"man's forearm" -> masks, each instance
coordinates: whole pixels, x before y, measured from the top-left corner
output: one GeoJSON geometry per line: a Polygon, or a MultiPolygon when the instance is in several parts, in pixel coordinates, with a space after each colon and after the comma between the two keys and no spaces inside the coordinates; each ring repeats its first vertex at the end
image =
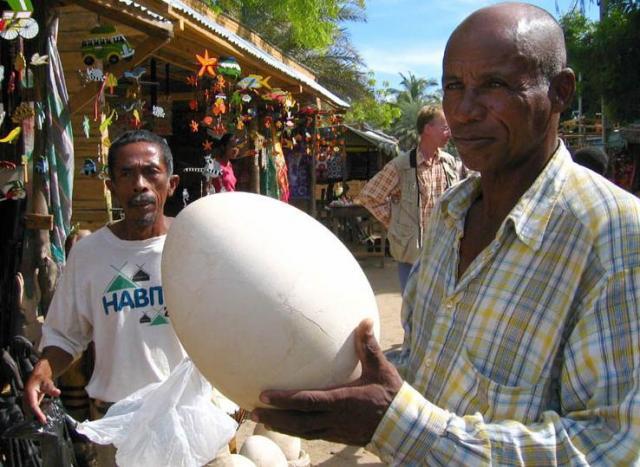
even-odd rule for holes
{"type": "Polygon", "coordinates": [[[42,355],[35,369],[40,369],[40,371],[49,371],[51,374],[51,378],[56,378],[66,370],[70,366],[73,361],[73,356],[67,352],[55,346],[48,346],[43,349],[42,355]]]}

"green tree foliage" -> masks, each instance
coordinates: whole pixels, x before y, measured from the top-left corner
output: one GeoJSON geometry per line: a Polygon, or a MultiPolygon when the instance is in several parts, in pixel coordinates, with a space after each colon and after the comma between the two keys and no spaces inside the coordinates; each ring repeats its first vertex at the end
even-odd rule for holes
{"type": "Polygon", "coordinates": [[[348,34],[344,28],[340,26],[344,22],[365,20],[365,0],[207,0],[215,3],[213,7],[237,19],[243,24],[257,32],[264,38],[290,56],[311,69],[321,84],[339,96],[348,99],[364,98],[367,93],[367,81],[362,58],[351,42],[348,34]]]}
{"type": "Polygon", "coordinates": [[[373,72],[369,72],[367,86],[367,93],[362,97],[352,102],[351,107],[345,116],[345,122],[352,124],[366,124],[378,129],[385,130],[389,130],[394,122],[401,116],[401,112],[399,108],[392,100],[391,95],[391,91],[388,87],[388,83],[384,82],[382,88],[376,88],[376,81],[373,75],[373,72]]]}
{"type": "Polygon", "coordinates": [[[401,79],[400,88],[391,90],[391,94],[395,96],[397,105],[400,111],[400,117],[392,124],[391,129],[392,134],[399,140],[401,148],[406,150],[414,146],[418,140],[416,125],[417,116],[419,111],[424,105],[441,103],[441,93],[439,90],[429,91],[439,83],[434,79],[417,78],[413,73],[409,72],[406,76],[400,72],[401,79]]]}
{"type": "Polygon", "coordinates": [[[640,9],[637,2],[628,0],[609,0],[607,15],[598,22],[591,22],[579,13],[571,12],[561,18],[567,44],[569,65],[578,73],[582,75],[579,91],[582,95],[584,113],[591,116],[600,111],[600,98],[604,97],[607,117],[615,122],[623,123],[637,120],[640,116],[640,49],[640,9]]]}

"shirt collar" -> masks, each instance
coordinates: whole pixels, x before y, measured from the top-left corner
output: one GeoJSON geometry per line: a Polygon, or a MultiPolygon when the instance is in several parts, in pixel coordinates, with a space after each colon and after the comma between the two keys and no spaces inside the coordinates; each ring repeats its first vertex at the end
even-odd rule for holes
{"type": "Polygon", "coordinates": [[[436,157],[432,158],[430,158],[428,162],[423,154],[419,146],[417,147],[416,148],[416,164],[418,165],[423,164],[427,166],[429,166],[435,162],[437,160],[441,160],[442,158],[442,152],[440,148],[438,148],[436,157]]]}
{"type": "MultiPolygon", "coordinates": [[[[508,225],[512,225],[516,234],[523,243],[536,250],[540,247],[553,209],[560,195],[569,172],[568,167],[571,163],[571,157],[564,144],[560,141],[556,150],[549,162],[531,186],[523,195],[503,222],[497,234],[498,238],[502,236],[508,225]]],[[[455,186],[441,198],[440,209],[443,217],[454,223],[464,222],[465,215],[473,202],[481,193],[480,174],[473,174],[462,183],[455,186]]]]}

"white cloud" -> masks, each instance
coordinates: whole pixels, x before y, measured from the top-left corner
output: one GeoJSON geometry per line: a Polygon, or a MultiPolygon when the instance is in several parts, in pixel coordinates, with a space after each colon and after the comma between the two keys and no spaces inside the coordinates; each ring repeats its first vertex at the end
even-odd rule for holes
{"type": "Polygon", "coordinates": [[[444,46],[438,46],[440,47],[427,49],[423,47],[414,49],[408,49],[405,47],[397,47],[401,50],[392,50],[389,48],[385,50],[378,48],[365,48],[360,51],[369,69],[376,72],[391,73],[395,73],[411,71],[416,72],[416,70],[440,68],[444,50],[444,46]]]}

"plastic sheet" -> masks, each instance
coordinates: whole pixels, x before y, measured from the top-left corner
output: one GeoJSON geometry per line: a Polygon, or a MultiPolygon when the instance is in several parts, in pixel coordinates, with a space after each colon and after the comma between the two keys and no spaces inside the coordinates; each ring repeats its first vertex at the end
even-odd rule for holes
{"type": "Polygon", "coordinates": [[[212,388],[195,367],[190,359],[184,359],[174,370],[165,382],[148,385],[110,407],[103,419],[79,424],[75,429],[97,444],[113,444],[117,448],[116,461],[120,467],[155,467],[159,465],[170,465],[174,467],[199,467],[213,459],[221,448],[226,445],[235,434],[237,423],[211,402],[212,388]]]}

